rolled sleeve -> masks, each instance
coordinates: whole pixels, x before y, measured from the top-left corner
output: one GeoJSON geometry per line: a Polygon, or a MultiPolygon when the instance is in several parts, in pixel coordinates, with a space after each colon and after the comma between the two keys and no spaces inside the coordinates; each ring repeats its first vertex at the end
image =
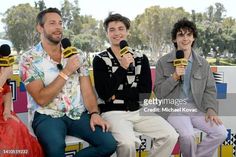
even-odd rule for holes
{"type": "Polygon", "coordinates": [[[79,50],[78,56],[79,54],[81,65],[81,66],[79,70],[79,76],[89,76],[89,65],[88,58],[90,57],[86,57],[86,54],[84,52],[80,51],[79,50]]]}
{"type": "Polygon", "coordinates": [[[41,79],[41,78],[38,71],[37,70],[36,66],[33,63],[31,58],[30,57],[22,56],[20,62],[20,73],[21,79],[24,83],[26,85],[35,80],[41,79]]]}

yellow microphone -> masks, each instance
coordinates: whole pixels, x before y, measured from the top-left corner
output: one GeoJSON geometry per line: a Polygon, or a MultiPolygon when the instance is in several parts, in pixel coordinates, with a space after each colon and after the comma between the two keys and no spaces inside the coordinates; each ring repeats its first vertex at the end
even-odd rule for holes
{"type": "Polygon", "coordinates": [[[13,65],[14,63],[14,57],[13,56],[10,56],[6,57],[0,57],[0,67],[8,67],[13,65]]]}
{"type": "Polygon", "coordinates": [[[10,51],[10,46],[6,44],[2,44],[4,45],[1,45],[0,50],[0,67],[8,67],[13,65],[15,60],[14,57],[15,56],[10,56],[11,50],[10,51]]]}
{"type": "MultiPolygon", "coordinates": [[[[175,67],[178,66],[187,66],[188,64],[188,60],[184,58],[184,54],[183,50],[177,50],[176,53],[176,58],[173,62],[173,64],[175,67]]],[[[180,76],[180,82],[182,85],[183,81],[184,81],[182,76],[180,76]]]]}
{"type": "Polygon", "coordinates": [[[187,66],[188,64],[187,60],[185,59],[176,59],[175,61],[174,59],[174,64],[173,62],[174,66],[178,66],[182,65],[187,66]]]}
{"type": "Polygon", "coordinates": [[[75,47],[69,46],[71,47],[66,47],[68,48],[64,49],[62,53],[63,53],[64,58],[68,58],[73,55],[76,54],[77,54],[77,49],[75,47]]]}
{"type": "MultiPolygon", "coordinates": [[[[64,58],[68,58],[73,55],[78,54],[78,50],[80,52],[77,48],[72,46],[70,40],[67,38],[65,38],[61,40],[61,44],[64,49],[63,52],[62,50],[63,56],[64,58]]],[[[79,57],[79,61],[81,65],[85,62],[84,61],[82,57],[79,57]]],[[[77,72],[80,73],[80,69],[81,68],[77,69],[77,72]]]]}
{"type": "Polygon", "coordinates": [[[127,41],[123,40],[122,40],[119,45],[120,45],[120,50],[121,48],[120,52],[121,58],[124,54],[129,53],[133,54],[133,50],[129,47],[127,41]]]}
{"type": "Polygon", "coordinates": [[[181,66],[182,65],[187,66],[188,64],[187,58],[186,60],[184,57],[184,52],[182,50],[178,50],[177,52],[176,50],[176,59],[173,61],[173,65],[176,66],[181,66]]]}
{"type": "Polygon", "coordinates": [[[70,40],[67,38],[65,38],[61,40],[61,44],[64,50],[62,51],[64,58],[68,58],[73,55],[78,53],[78,52],[77,48],[72,46],[70,40]]]}
{"type": "MultiPolygon", "coordinates": [[[[129,53],[133,55],[133,51],[132,50],[128,45],[127,41],[125,40],[121,40],[123,41],[120,41],[119,45],[121,50],[120,50],[119,54],[120,52],[120,54],[122,58],[124,54],[129,53]]],[[[129,68],[128,69],[132,71],[136,68],[134,66],[133,63],[130,63],[129,68]]]]}

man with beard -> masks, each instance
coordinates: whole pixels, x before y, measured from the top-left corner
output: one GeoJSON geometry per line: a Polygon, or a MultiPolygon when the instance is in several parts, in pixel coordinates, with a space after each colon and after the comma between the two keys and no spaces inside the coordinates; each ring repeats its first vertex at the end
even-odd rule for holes
{"type": "Polygon", "coordinates": [[[41,40],[37,45],[27,52],[22,55],[20,62],[20,69],[21,77],[26,87],[28,94],[28,108],[35,114],[32,118],[32,128],[43,148],[47,157],[64,157],[65,149],[65,139],[66,135],[76,136],[88,142],[90,146],[78,152],[75,156],[86,157],[108,157],[116,150],[116,142],[112,136],[108,131],[108,123],[101,118],[99,114],[95,95],[90,80],[86,61],[80,64],[80,57],[84,57],[81,52],[68,58],[63,58],[61,43],[63,29],[61,13],[57,8],[49,8],[39,13],[36,20],[37,23],[36,28],[40,35],[41,40]],[[78,74],[76,69],[80,69],[78,74]]]}

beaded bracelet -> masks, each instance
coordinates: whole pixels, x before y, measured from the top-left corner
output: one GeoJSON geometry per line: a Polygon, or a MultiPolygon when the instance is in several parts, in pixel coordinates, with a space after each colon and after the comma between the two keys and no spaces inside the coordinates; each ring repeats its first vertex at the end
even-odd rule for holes
{"type": "Polygon", "coordinates": [[[66,74],[61,71],[59,74],[59,76],[61,76],[64,80],[68,80],[69,78],[66,74]]]}

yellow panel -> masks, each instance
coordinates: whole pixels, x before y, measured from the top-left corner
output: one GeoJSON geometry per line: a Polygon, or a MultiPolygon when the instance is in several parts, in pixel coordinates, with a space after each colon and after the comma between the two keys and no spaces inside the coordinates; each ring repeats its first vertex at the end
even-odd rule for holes
{"type": "Polygon", "coordinates": [[[83,144],[81,143],[78,144],[70,145],[65,148],[65,151],[77,150],[78,151],[82,149],[83,148],[83,144]]]}
{"type": "MultiPolygon", "coordinates": [[[[140,156],[140,153],[136,151],[136,157],[148,157],[149,153],[148,151],[142,151],[140,156]]],[[[174,157],[180,157],[180,155],[172,155],[171,157],[173,156],[174,157]]]]}
{"type": "Polygon", "coordinates": [[[141,156],[140,155],[140,153],[136,151],[136,157],[143,157],[148,157],[149,154],[148,151],[141,151],[141,156]]]}
{"type": "Polygon", "coordinates": [[[90,78],[93,86],[94,86],[94,81],[93,70],[91,69],[89,69],[90,78]]]}
{"type": "Polygon", "coordinates": [[[218,157],[233,157],[233,145],[221,145],[223,146],[219,146],[218,149],[218,157]]]}
{"type": "Polygon", "coordinates": [[[18,74],[14,74],[11,76],[11,80],[15,80],[17,85],[18,88],[20,85],[21,79],[20,81],[20,76],[18,74]]]}
{"type": "Polygon", "coordinates": [[[77,152],[79,149],[79,144],[75,144],[77,145],[71,145],[66,147],[65,149],[66,153],[68,151],[76,150],[77,152]]]}

